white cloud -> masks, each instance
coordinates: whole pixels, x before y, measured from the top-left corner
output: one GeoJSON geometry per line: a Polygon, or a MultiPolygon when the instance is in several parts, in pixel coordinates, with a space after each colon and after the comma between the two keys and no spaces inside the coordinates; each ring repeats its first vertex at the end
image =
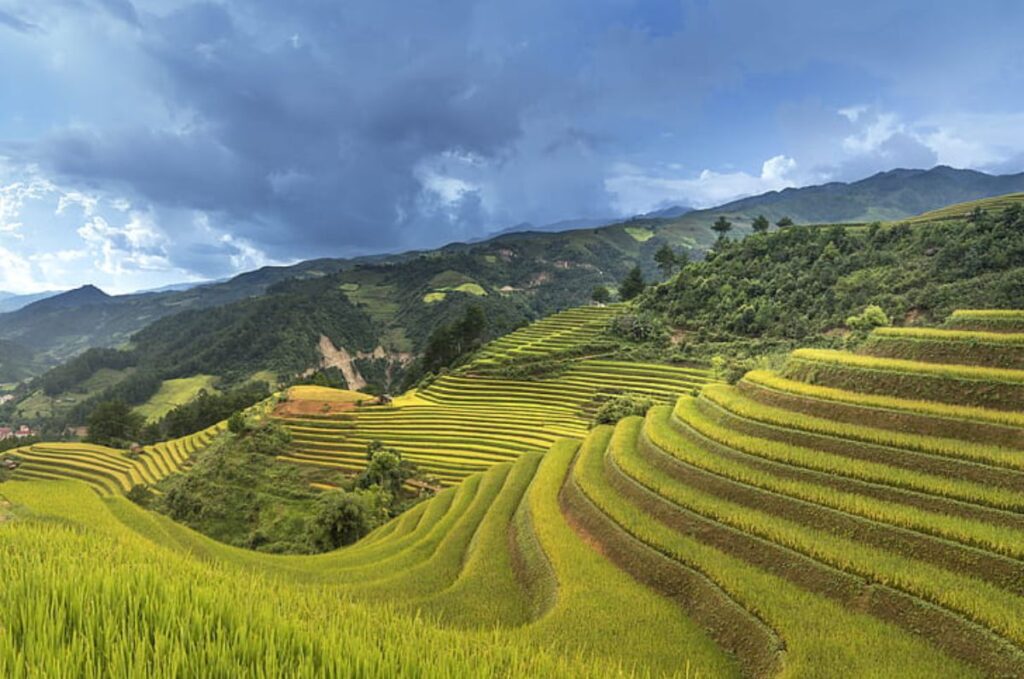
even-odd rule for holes
{"type": "Polygon", "coordinates": [[[941,164],[981,169],[995,167],[1024,155],[1024,113],[970,114],[961,113],[927,118],[918,123],[921,130],[919,134],[923,142],[935,151],[941,164]]]}
{"type": "Polygon", "coordinates": [[[220,236],[220,241],[229,247],[233,252],[228,256],[235,271],[250,270],[272,265],[279,265],[283,263],[269,257],[262,251],[244,239],[225,233],[220,236]]]}
{"type": "Polygon", "coordinates": [[[787,183],[788,177],[796,168],[796,161],[792,158],[780,154],[769,159],[763,163],[761,177],[762,181],[771,182],[778,182],[787,183]]]}
{"type": "MultiPolygon", "coordinates": [[[[847,152],[854,154],[865,154],[875,152],[887,141],[897,134],[906,132],[906,128],[895,113],[879,113],[874,120],[856,133],[844,138],[842,145],[847,152]]],[[[856,117],[852,122],[857,121],[856,117]]]]}
{"type": "Polygon", "coordinates": [[[95,215],[76,232],[85,241],[90,252],[95,257],[94,264],[101,272],[117,275],[133,271],[166,271],[174,269],[167,256],[168,239],[160,230],[150,212],[132,211],[129,215],[129,221],[122,227],[111,225],[103,216],[95,215]]]}
{"type": "MultiPolygon", "coordinates": [[[[23,224],[20,219],[23,208],[27,202],[41,199],[47,194],[56,191],[56,187],[48,181],[40,177],[34,168],[30,168],[28,176],[20,180],[0,185],[0,233],[18,237],[23,224]]],[[[0,157],[0,172],[5,169],[0,157]]]]}
{"type": "Polygon", "coordinates": [[[866,112],[870,108],[866,105],[856,105],[839,109],[837,113],[845,118],[852,123],[856,123],[860,116],[866,112]]]}
{"type": "Polygon", "coordinates": [[[89,216],[93,215],[99,202],[99,198],[95,196],[91,196],[78,191],[64,192],[60,195],[55,213],[57,215],[63,215],[69,207],[74,206],[80,207],[85,215],[89,216]]]}
{"type": "Polygon", "coordinates": [[[31,264],[27,259],[0,245],[0,289],[11,292],[20,293],[29,293],[43,291],[46,287],[34,278],[31,264]]]}
{"type": "Polygon", "coordinates": [[[840,149],[858,170],[866,168],[865,163],[872,163],[876,171],[898,166],[923,167],[935,164],[993,172],[1020,171],[1015,165],[1024,154],[1024,113],[948,113],[909,120],[895,112],[871,107],[853,107],[839,111],[851,124],[852,130],[841,138],[840,149]]]}
{"type": "Polygon", "coordinates": [[[250,270],[266,266],[276,266],[291,263],[285,261],[274,259],[245,239],[231,234],[218,231],[212,224],[208,214],[201,212],[196,212],[192,218],[192,222],[195,227],[212,239],[224,246],[232,268],[236,272],[250,270]]]}
{"type": "Polygon", "coordinates": [[[619,164],[615,169],[615,174],[604,181],[606,189],[613,197],[613,204],[621,215],[631,215],[643,213],[673,204],[680,204],[700,208],[715,206],[745,196],[780,189],[797,184],[792,175],[798,165],[794,159],[784,155],[777,155],[763,162],[760,175],[755,175],[741,171],[724,173],[705,169],[695,178],[683,178],[653,175],[641,168],[626,164],[619,164]]]}

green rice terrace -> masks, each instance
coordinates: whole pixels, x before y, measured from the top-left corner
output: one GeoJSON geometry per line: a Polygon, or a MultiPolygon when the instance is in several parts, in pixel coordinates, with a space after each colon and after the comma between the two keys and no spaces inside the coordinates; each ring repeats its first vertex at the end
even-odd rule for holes
{"type": "Polygon", "coordinates": [[[192,455],[204,448],[225,429],[225,423],[218,424],[192,435],[147,446],[128,452],[90,443],[37,443],[10,451],[7,456],[19,461],[13,478],[42,480],[73,479],[80,480],[101,494],[123,494],[138,484],[153,484],[173,473],[187,469],[192,455]]]}
{"type": "Polygon", "coordinates": [[[372,676],[1019,677],[1024,669],[1024,312],[960,311],[943,328],[879,328],[855,351],[797,349],[779,370],[753,370],[733,385],[717,382],[702,370],[619,362],[581,352],[558,374],[537,379],[496,377],[509,355],[565,355],[565,349],[590,343],[607,308],[568,311],[486,346],[476,360],[387,406],[358,406],[313,417],[278,411],[294,435],[286,461],[354,469],[371,438],[393,444],[450,485],[350,547],[315,556],[276,556],[225,546],[131,503],[120,494],[130,482],[182,464],[183,443],[146,450],[130,463],[123,453],[86,448],[57,450],[45,443],[17,453],[26,461],[0,490],[0,554],[5,581],[0,598],[0,676],[372,676]],[[617,390],[638,390],[659,400],[646,414],[588,428],[588,410],[595,401],[617,390]]]}
{"type": "Polygon", "coordinates": [[[615,395],[625,393],[646,395],[665,403],[712,380],[708,369],[617,361],[578,355],[560,361],[560,375],[534,379],[509,379],[493,377],[494,367],[594,346],[616,307],[583,307],[556,314],[485,346],[477,358],[454,373],[441,376],[426,387],[397,398],[390,407],[353,407],[340,413],[322,414],[316,406],[325,395],[316,392],[304,399],[302,390],[293,390],[291,400],[274,413],[292,432],[292,449],[280,460],[353,471],[365,465],[367,444],[375,440],[397,448],[408,459],[446,485],[457,482],[496,463],[512,461],[527,452],[541,453],[562,437],[580,439],[585,435],[597,404],[615,395]]]}

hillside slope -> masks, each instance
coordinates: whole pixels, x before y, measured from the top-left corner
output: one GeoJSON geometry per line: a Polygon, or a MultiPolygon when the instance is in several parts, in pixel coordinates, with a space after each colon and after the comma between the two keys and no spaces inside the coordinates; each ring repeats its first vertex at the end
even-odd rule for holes
{"type": "Polygon", "coordinates": [[[792,227],[723,244],[704,261],[687,266],[674,280],[646,292],[638,305],[642,311],[667,320],[670,326],[685,332],[694,341],[758,338],[762,340],[817,341],[827,332],[842,329],[846,318],[861,312],[869,303],[879,305],[897,324],[938,322],[956,307],[1017,307],[1024,296],[1024,196],[1017,194],[993,200],[957,205],[951,212],[869,227],[792,227]],[[973,210],[987,206],[991,209],[971,218],[973,210]]]}
{"type": "Polygon", "coordinates": [[[542,456],[531,452],[467,477],[350,547],[310,558],[258,554],[221,545],[113,495],[102,501],[81,485],[15,481],[0,486],[5,567],[14,586],[0,589],[0,624],[45,641],[20,647],[0,646],[0,669],[61,667],[77,673],[116,667],[127,646],[156,666],[233,670],[268,671],[284,658],[297,675],[349,670],[354,657],[378,674],[464,674],[470,652],[474,670],[513,676],[613,676],[618,669],[645,676],[786,677],[878,676],[939,677],[1019,676],[1024,670],[1023,522],[1024,502],[1024,312],[971,310],[954,313],[944,328],[877,331],[859,353],[799,350],[779,372],[753,371],[735,386],[711,384],[640,416],[593,428],[582,440],[559,440],[542,456]],[[186,616],[214,616],[219,631],[246,639],[211,655],[210,624],[178,624],[186,616]],[[120,633],[123,607],[136,596],[143,609],[130,635],[120,633]],[[90,650],[48,642],[69,626],[90,650]],[[375,652],[400,629],[387,657],[375,652]],[[368,622],[365,605],[379,612],[368,622]]]}
{"type": "MultiPolygon", "coordinates": [[[[202,285],[182,291],[126,295],[58,308],[43,306],[0,315],[0,337],[33,348],[40,365],[53,365],[94,346],[119,346],[134,333],[158,319],[185,310],[201,310],[264,294],[269,287],[284,280],[312,278],[365,267],[392,267],[403,278],[416,277],[416,263],[424,259],[481,256],[491,265],[511,256],[516,257],[515,275],[510,277],[508,267],[498,267],[492,276],[462,270],[456,262],[445,267],[473,277],[493,278],[495,287],[513,286],[529,292],[536,315],[543,315],[586,302],[595,284],[615,284],[634,264],[642,267],[649,280],[659,277],[652,255],[664,243],[699,254],[714,244],[714,234],[709,227],[719,215],[726,215],[736,224],[736,234],[747,233],[751,219],[761,213],[774,220],[787,215],[799,223],[867,222],[907,217],[957,202],[1024,190],[1024,174],[997,176],[939,166],[930,170],[893,170],[853,183],[832,183],[753,196],[718,207],[665,218],[657,214],[596,228],[580,228],[559,233],[509,233],[476,243],[456,243],[435,250],[349,259],[319,259],[284,267],[268,267],[244,274],[225,282],[202,285]]],[[[403,301],[384,291],[379,301],[400,305],[403,301]]]]}
{"type": "Polygon", "coordinates": [[[689,213],[676,222],[682,228],[708,228],[719,215],[726,215],[742,228],[746,228],[753,217],[763,214],[773,222],[787,216],[799,224],[863,223],[897,220],[940,209],[948,205],[1016,192],[1024,191],[1024,173],[994,176],[975,171],[938,166],[929,170],[911,169],[894,169],[854,182],[836,182],[799,188],[789,188],[736,200],[713,208],[689,213]]]}

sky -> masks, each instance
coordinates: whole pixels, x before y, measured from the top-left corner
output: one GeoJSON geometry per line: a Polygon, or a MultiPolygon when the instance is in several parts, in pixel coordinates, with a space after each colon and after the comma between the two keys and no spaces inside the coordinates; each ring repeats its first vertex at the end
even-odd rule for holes
{"type": "Polygon", "coordinates": [[[672,205],[707,207],[742,196],[793,186],[858,179],[882,170],[943,164],[998,173],[1024,172],[1024,3],[1013,0],[959,2],[846,0],[700,1],[618,0],[0,0],[0,290],[23,293],[93,284],[115,293],[224,277],[269,264],[429,247],[477,237],[520,223],[545,224],[565,219],[625,217],[672,205]]]}

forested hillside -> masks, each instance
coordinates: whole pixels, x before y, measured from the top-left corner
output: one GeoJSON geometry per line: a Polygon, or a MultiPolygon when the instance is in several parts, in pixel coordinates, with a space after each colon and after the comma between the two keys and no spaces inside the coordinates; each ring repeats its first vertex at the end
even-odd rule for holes
{"type": "Polygon", "coordinates": [[[917,324],[941,320],[955,307],[1014,308],[1024,299],[1024,196],[994,210],[976,210],[970,205],[957,207],[958,218],[845,227],[790,227],[733,241],[722,239],[704,261],[687,265],[673,281],[649,290],[640,301],[638,309],[698,338],[721,340],[753,338],[805,341],[844,327],[845,320],[872,304],[880,306],[897,324],[917,324]]]}

